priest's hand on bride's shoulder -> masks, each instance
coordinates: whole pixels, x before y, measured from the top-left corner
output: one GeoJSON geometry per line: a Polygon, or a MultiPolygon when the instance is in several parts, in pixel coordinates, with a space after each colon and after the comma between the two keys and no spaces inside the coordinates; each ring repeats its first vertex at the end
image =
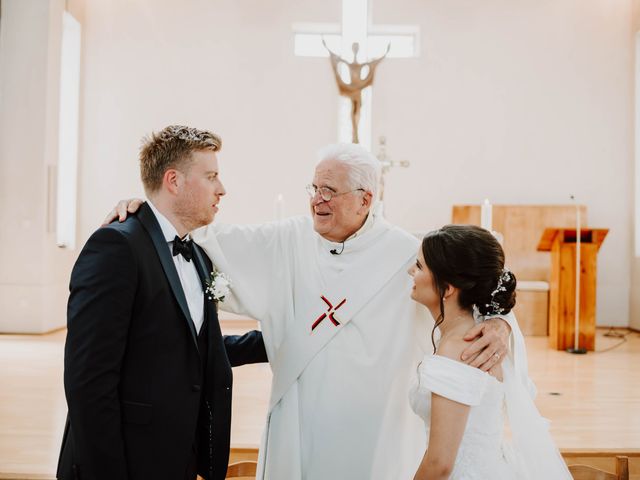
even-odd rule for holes
{"type": "Polygon", "coordinates": [[[130,199],[120,200],[114,208],[108,214],[103,221],[102,226],[107,225],[118,219],[118,221],[122,222],[126,219],[128,214],[136,212],[144,202],[143,200],[134,198],[130,199]]]}
{"type": "Polygon", "coordinates": [[[467,341],[473,342],[462,353],[461,360],[470,365],[479,368],[484,371],[488,371],[493,367],[501,363],[508,352],[509,346],[509,338],[511,331],[507,322],[500,318],[491,318],[480,323],[468,331],[464,338],[467,341]]]}

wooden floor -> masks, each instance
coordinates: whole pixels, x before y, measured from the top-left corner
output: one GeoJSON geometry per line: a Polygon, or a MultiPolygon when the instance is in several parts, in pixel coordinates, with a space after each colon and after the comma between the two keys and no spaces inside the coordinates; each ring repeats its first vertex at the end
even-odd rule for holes
{"type": "MultiPolygon", "coordinates": [[[[596,451],[605,450],[640,451],[640,333],[628,332],[625,341],[604,336],[605,330],[598,330],[596,353],[575,355],[549,350],[544,337],[527,337],[531,374],[539,389],[537,403],[542,413],[552,421],[551,432],[562,451],[591,450],[596,451]]],[[[0,478],[8,478],[7,473],[40,475],[52,478],[55,471],[66,411],[62,380],[63,350],[65,331],[39,336],[0,335],[0,478]]],[[[268,365],[253,365],[235,369],[232,435],[232,447],[251,448],[258,445],[266,412],[271,375],[268,365]]],[[[238,328],[224,328],[225,333],[239,333],[238,328]]]]}

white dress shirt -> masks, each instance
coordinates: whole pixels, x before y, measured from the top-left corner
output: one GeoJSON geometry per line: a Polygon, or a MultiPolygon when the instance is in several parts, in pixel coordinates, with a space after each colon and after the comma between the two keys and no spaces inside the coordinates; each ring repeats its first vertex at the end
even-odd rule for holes
{"type": "MultiPolygon", "coordinates": [[[[177,230],[165,216],[157,210],[151,201],[146,201],[155,215],[161,228],[164,237],[167,243],[167,247],[171,254],[186,298],[190,314],[195,326],[197,332],[199,333],[204,320],[204,295],[202,283],[194,263],[195,259],[188,261],[181,255],[173,256],[173,243],[175,236],[179,236],[177,230]]],[[[190,233],[186,236],[190,239],[190,233]]]]}

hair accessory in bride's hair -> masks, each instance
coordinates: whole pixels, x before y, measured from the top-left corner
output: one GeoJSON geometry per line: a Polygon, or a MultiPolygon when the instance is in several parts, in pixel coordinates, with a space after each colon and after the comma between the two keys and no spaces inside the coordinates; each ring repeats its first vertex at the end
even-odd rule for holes
{"type": "Polygon", "coordinates": [[[491,309],[489,314],[496,315],[503,313],[504,309],[500,305],[495,299],[495,297],[499,292],[506,291],[506,286],[505,288],[504,283],[510,280],[511,276],[511,272],[504,268],[498,280],[496,288],[491,292],[490,303],[484,305],[491,309]]]}

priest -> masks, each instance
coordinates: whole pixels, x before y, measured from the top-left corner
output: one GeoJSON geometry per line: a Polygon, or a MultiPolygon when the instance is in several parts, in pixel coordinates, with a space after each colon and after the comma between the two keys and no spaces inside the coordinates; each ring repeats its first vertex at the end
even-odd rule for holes
{"type": "MultiPolygon", "coordinates": [[[[259,319],[274,376],[266,426],[260,451],[258,478],[272,480],[380,479],[412,478],[423,454],[426,440],[422,421],[410,410],[407,395],[416,368],[429,345],[433,320],[410,297],[412,283],[407,271],[415,261],[419,240],[383,219],[375,200],[381,168],[377,159],[357,144],[340,144],[326,147],[320,154],[312,184],[308,186],[311,215],[253,226],[210,225],[194,233],[194,240],[205,249],[218,268],[229,275],[234,288],[221,308],[259,319]]],[[[508,353],[510,330],[518,328],[513,317],[486,321],[469,332],[468,338],[477,338],[466,351],[470,364],[488,370],[508,353]]],[[[126,215],[127,202],[122,202],[116,207],[121,219],[126,215]]]]}

